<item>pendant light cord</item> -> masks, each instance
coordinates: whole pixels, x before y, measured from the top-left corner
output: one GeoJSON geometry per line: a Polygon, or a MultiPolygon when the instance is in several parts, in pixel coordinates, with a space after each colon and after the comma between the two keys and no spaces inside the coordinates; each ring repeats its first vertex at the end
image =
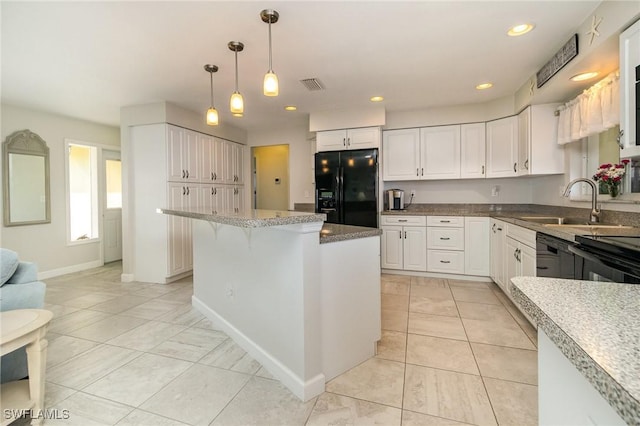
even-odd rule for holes
{"type": "Polygon", "coordinates": [[[235,55],[235,84],[235,92],[238,93],[238,70],[237,51],[237,46],[235,50],[234,49],[235,55]]]}
{"type": "Polygon", "coordinates": [[[272,66],[272,45],[271,26],[271,18],[269,21],[269,66],[269,72],[273,73],[272,66]]]}
{"type": "Polygon", "coordinates": [[[214,104],[213,95],[213,72],[210,72],[210,77],[211,85],[210,83],[211,95],[211,107],[212,109],[214,104]]]}

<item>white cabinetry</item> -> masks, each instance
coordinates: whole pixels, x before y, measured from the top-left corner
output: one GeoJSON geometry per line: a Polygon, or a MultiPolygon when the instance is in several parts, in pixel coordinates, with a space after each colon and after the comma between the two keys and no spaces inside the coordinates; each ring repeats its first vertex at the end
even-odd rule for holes
{"type": "Polygon", "coordinates": [[[384,269],[395,269],[400,270],[423,271],[427,271],[427,239],[426,216],[394,216],[382,215],[382,231],[381,246],[382,244],[381,267],[384,269]]]}
{"type": "Polygon", "coordinates": [[[557,144],[557,128],[558,120],[554,113],[559,104],[541,104],[529,106],[518,114],[518,158],[517,167],[519,175],[564,174],[564,147],[557,144]]]}
{"type": "Polygon", "coordinates": [[[169,154],[167,157],[167,180],[172,181],[198,182],[200,179],[199,154],[199,142],[198,133],[174,126],[168,126],[167,133],[167,150],[169,154]]]}
{"type": "Polygon", "coordinates": [[[438,272],[458,274],[464,274],[464,260],[465,256],[464,247],[464,217],[436,216],[428,216],[427,221],[427,270],[430,272],[438,272]]]}
{"type": "MultiPolygon", "coordinates": [[[[505,283],[502,287],[506,295],[511,298],[511,294],[509,290],[510,282],[511,278],[518,276],[536,276],[536,232],[510,223],[506,223],[506,238],[504,258],[506,263],[505,278],[505,283]]],[[[531,323],[535,325],[532,319],[520,309],[523,314],[531,323]]]]}
{"type": "Polygon", "coordinates": [[[383,180],[388,181],[411,180],[419,180],[420,156],[420,130],[416,128],[412,129],[408,129],[385,131],[383,137],[382,156],[383,176],[383,180]]]}
{"type": "Polygon", "coordinates": [[[451,126],[445,126],[429,127],[420,129],[420,179],[454,179],[460,177],[460,125],[455,125],[451,126]]]}
{"type": "Polygon", "coordinates": [[[129,133],[131,151],[129,171],[131,183],[130,196],[133,201],[130,206],[130,215],[133,219],[133,275],[137,281],[161,283],[169,282],[189,273],[192,268],[191,229],[191,220],[156,213],[157,208],[187,209],[200,206],[212,211],[225,210],[228,201],[232,209],[242,209],[244,201],[243,174],[243,146],[166,123],[132,126],[129,133]],[[228,181],[224,183],[224,168],[228,164],[228,181]],[[227,191],[232,193],[227,201],[227,191]]]}
{"type": "Polygon", "coordinates": [[[318,152],[327,151],[333,151],[353,149],[363,149],[378,148],[380,145],[380,127],[368,127],[366,128],[347,129],[327,131],[321,131],[316,133],[316,146],[318,152]]]}
{"type": "Polygon", "coordinates": [[[485,123],[475,123],[471,124],[465,124],[460,126],[461,141],[460,174],[460,178],[485,178],[486,140],[486,127],[485,123]]]}
{"type": "Polygon", "coordinates": [[[517,176],[518,148],[518,120],[516,116],[512,116],[492,121],[486,123],[486,145],[487,177],[508,177],[517,176]]]}
{"type": "Polygon", "coordinates": [[[464,217],[465,251],[465,265],[464,272],[466,275],[489,276],[490,272],[490,219],[487,217],[464,217]]]}
{"type": "Polygon", "coordinates": [[[502,221],[492,218],[490,221],[491,228],[490,241],[490,276],[494,282],[498,284],[505,293],[507,288],[505,278],[506,265],[505,264],[506,242],[506,223],[502,221]]]}
{"type": "Polygon", "coordinates": [[[640,146],[638,139],[636,118],[637,108],[636,68],[640,65],[640,21],[637,21],[620,35],[620,129],[623,133],[621,139],[624,147],[621,151],[621,157],[625,157],[640,156],[640,146]]]}

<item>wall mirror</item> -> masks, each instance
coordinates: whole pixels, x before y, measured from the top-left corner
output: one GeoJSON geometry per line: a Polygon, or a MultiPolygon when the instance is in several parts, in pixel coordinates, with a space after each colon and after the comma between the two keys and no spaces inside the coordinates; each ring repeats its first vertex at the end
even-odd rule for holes
{"type": "Polygon", "coordinates": [[[50,194],[49,149],[44,140],[34,133],[28,130],[21,130],[13,133],[7,137],[3,144],[3,166],[4,226],[10,226],[50,223],[50,194]]]}

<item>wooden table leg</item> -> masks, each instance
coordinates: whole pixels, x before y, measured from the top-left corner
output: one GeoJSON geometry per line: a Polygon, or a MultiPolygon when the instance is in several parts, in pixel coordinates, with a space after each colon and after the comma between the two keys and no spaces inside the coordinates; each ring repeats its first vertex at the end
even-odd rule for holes
{"type": "Polygon", "coordinates": [[[30,425],[41,425],[44,419],[45,372],[46,366],[46,357],[48,341],[41,337],[45,335],[46,329],[41,329],[39,338],[30,344],[26,346],[27,357],[29,378],[29,383],[30,397],[33,403],[32,415],[34,416],[30,425]]]}

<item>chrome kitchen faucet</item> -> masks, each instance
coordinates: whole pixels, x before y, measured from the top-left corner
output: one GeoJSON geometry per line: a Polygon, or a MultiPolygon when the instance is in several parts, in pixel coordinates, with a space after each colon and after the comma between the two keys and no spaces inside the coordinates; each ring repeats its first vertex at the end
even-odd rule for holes
{"type": "Polygon", "coordinates": [[[588,183],[591,187],[592,191],[592,208],[590,216],[590,223],[599,223],[600,219],[600,210],[598,207],[598,203],[597,199],[598,195],[598,188],[596,184],[590,179],[586,178],[577,178],[568,183],[563,195],[566,197],[569,197],[571,190],[572,186],[577,183],[582,182],[588,183]]]}

